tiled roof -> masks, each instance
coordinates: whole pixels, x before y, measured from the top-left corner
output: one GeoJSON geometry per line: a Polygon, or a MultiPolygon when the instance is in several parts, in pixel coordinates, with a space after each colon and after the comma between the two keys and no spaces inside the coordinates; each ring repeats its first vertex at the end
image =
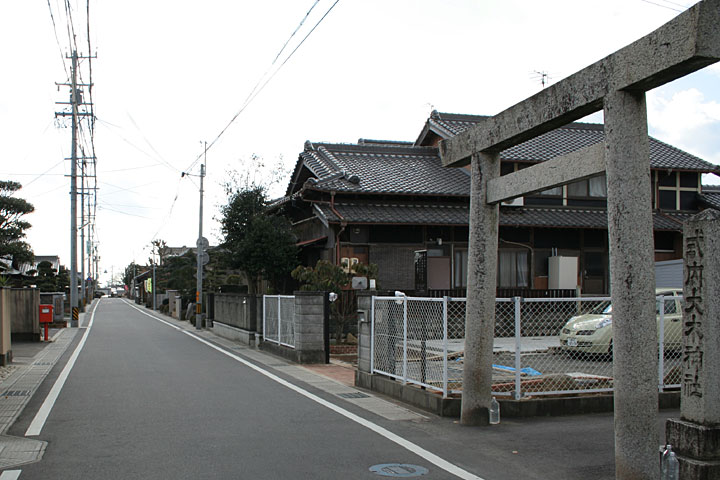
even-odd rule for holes
{"type": "MultiPolygon", "coordinates": [[[[420,146],[424,137],[432,132],[444,138],[449,138],[480,122],[487,117],[433,112],[427,121],[423,133],[415,146],[408,143],[361,139],[358,144],[305,143],[304,151],[300,155],[286,193],[291,195],[304,189],[343,193],[433,196],[468,196],[470,191],[470,180],[468,172],[464,169],[442,167],[436,147],[420,146]]],[[[501,152],[501,159],[508,161],[534,163],[547,160],[604,141],[603,124],[571,123],[501,152]]],[[[719,167],[650,137],[651,168],[720,173],[719,167]]]]}
{"type": "Polygon", "coordinates": [[[701,194],[698,195],[702,203],[712,208],[720,209],[720,185],[703,185],[701,194]]]}
{"type": "MultiPolygon", "coordinates": [[[[501,152],[502,160],[535,162],[544,161],[557,156],[566,154],[597,143],[604,140],[604,126],[600,124],[582,123],[577,122],[569,124],[546,133],[501,152]]],[[[690,154],[650,137],[650,150],[651,168],[662,169],[687,170],[707,172],[716,171],[720,172],[719,167],[690,154]]],[[[483,116],[440,113],[434,111],[428,121],[424,131],[431,130],[444,138],[449,138],[458,134],[477,124],[487,117],[483,116]]]]}
{"type": "MultiPolygon", "coordinates": [[[[317,204],[321,211],[331,223],[345,222],[359,224],[385,224],[464,225],[468,225],[469,207],[464,205],[411,204],[389,203],[382,204],[349,203],[335,203],[335,212],[328,204],[317,204]]],[[[499,222],[500,226],[571,228],[588,228],[607,229],[607,213],[605,209],[591,209],[567,207],[553,207],[547,208],[529,207],[500,208],[500,218],[499,222]]],[[[689,218],[689,214],[653,212],[654,230],[682,230],[682,223],[689,218]]]]}
{"type": "Polygon", "coordinates": [[[470,189],[469,173],[461,169],[450,169],[443,167],[436,148],[426,147],[383,145],[317,144],[305,149],[300,158],[318,178],[306,183],[306,188],[328,191],[366,193],[459,196],[467,196],[470,189]]]}

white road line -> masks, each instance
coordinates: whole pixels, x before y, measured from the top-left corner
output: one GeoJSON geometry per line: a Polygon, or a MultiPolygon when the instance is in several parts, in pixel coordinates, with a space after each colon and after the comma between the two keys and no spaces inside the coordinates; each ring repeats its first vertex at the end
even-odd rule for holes
{"type": "Polygon", "coordinates": [[[17,480],[21,474],[21,470],[7,470],[0,474],[0,480],[17,480]]]}
{"type": "Polygon", "coordinates": [[[138,308],[131,304],[127,304],[139,312],[152,318],[177,330],[258,372],[274,381],[339,414],[369,429],[404,448],[442,469],[464,480],[483,480],[483,479],[449,462],[427,450],[374,423],[359,416],[337,405],[323,399],[308,391],[301,388],[250,362],[215,345],[199,337],[188,331],[181,329],[138,308]]]}
{"type": "Polygon", "coordinates": [[[84,330],[83,336],[68,362],[63,369],[39,410],[25,433],[25,436],[36,436],[40,434],[49,415],[79,355],[85,344],[94,321],[94,317],[101,300],[99,300],[92,312],[90,320],[87,326],[84,330]]]}

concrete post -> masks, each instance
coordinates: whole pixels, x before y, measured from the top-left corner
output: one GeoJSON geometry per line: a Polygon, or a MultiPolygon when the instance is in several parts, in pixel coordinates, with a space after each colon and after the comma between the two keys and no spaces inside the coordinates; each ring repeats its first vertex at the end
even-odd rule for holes
{"type": "Polygon", "coordinates": [[[357,303],[358,311],[363,311],[365,314],[365,318],[358,318],[358,371],[370,374],[371,370],[372,333],[371,328],[372,310],[372,295],[376,292],[366,291],[359,291],[357,294],[357,303]]]}
{"type": "Polygon", "coordinates": [[[327,292],[315,292],[298,291],[294,292],[295,300],[294,336],[295,342],[295,360],[299,363],[326,363],[326,354],[324,344],[326,305],[327,292]]]}
{"type": "Polygon", "coordinates": [[[654,251],[651,206],[651,188],[645,94],[620,91],[606,95],[604,103],[608,199],[607,204],[611,289],[613,309],[613,355],[616,479],[659,479],[658,449],[659,439],[657,428],[658,394],[657,385],[658,351],[654,288],[654,251]]]}
{"type": "Polygon", "coordinates": [[[500,176],[500,162],[498,153],[481,152],[473,155],[472,160],[468,265],[468,283],[466,314],[466,337],[463,376],[463,391],[461,405],[461,425],[488,425],[492,380],[492,358],[495,320],[495,310],[499,206],[486,204],[487,182],[500,176]]]}
{"type": "Polygon", "coordinates": [[[720,386],[720,296],[720,239],[720,211],[708,209],[693,217],[684,225],[684,291],[685,307],[683,311],[683,328],[681,394],[681,419],[669,419],[666,426],[666,438],[678,455],[680,466],[680,478],[691,480],[720,478],[720,386]]]}
{"type": "Polygon", "coordinates": [[[178,291],[176,290],[171,290],[169,289],[165,291],[168,299],[168,315],[172,317],[174,317],[176,308],[175,302],[175,298],[177,295],[178,291]]]}

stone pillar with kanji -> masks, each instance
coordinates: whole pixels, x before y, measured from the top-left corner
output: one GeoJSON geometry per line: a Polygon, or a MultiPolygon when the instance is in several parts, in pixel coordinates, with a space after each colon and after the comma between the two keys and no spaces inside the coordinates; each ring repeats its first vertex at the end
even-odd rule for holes
{"type": "Polygon", "coordinates": [[[681,419],[668,419],[666,427],[666,439],[676,452],[680,463],[680,479],[720,479],[720,210],[708,209],[691,218],[684,226],[684,297],[681,362],[681,419]]]}

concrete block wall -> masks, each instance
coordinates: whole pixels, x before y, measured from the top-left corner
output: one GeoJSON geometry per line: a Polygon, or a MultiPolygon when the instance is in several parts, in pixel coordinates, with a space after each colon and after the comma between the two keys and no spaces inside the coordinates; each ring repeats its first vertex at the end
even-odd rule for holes
{"type": "Polygon", "coordinates": [[[258,299],[256,295],[233,293],[216,293],[214,296],[214,312],[213,319],[228,325],[249,331],[256,331],[258,324],[257,308],[258,299]]]}
{"type": "Polygon", "coordinates": [[[1,288],[0,291],[0,365],[4,366],[12,361],[11,328],[11,322],[9,308],[9,288],[1,288]]]}
{"type": "Polygon", "coordinates": [[[39,289],[29,288],[17,289],[14,288],[10,289],[2,289],[5,296],[3,311],[10,316],[10,324],[12,338],[21,340],[40,341],[39,309],[40,301],[39,289]]]}

